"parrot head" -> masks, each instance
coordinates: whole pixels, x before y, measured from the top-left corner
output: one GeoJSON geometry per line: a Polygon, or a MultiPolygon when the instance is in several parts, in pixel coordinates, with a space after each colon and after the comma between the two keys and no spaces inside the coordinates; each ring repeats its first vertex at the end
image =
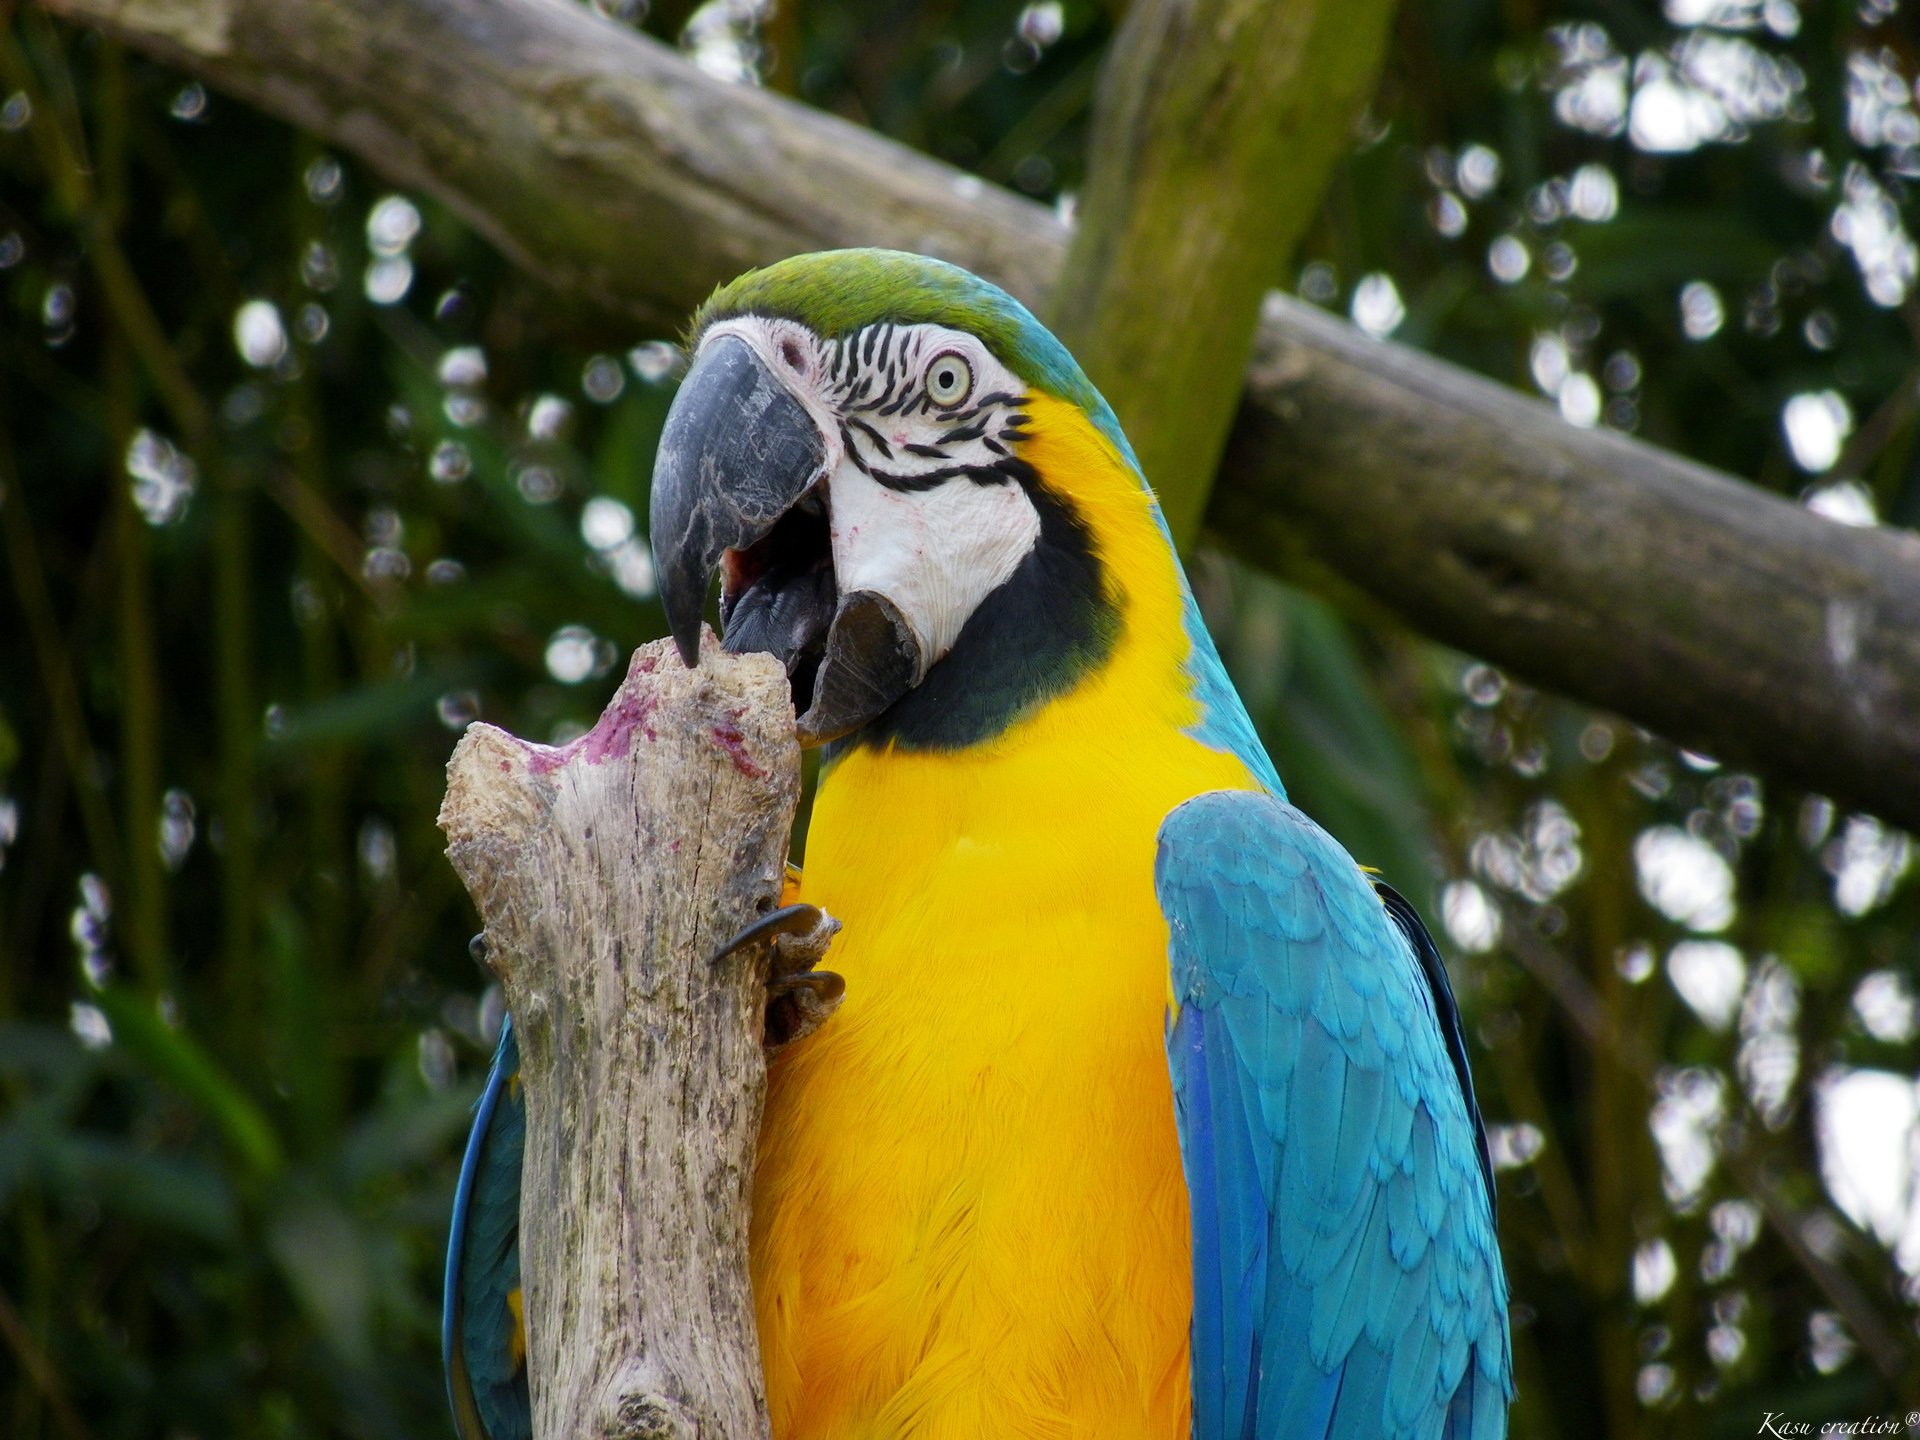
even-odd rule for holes
{"type": "Polygon", "coordinates": [[[1110,411],[1061,344],[1010,296],[956,266],[896,251],[850,250],[795,257],[721,287],[693,320],[690,366],[667,417],[656,460],[650,521],[663,602],[680,654],[693,665],[710,582],[718,570],[726,648],[774,653],[788,666],[803,744],[820,744],[882,728],[892,740],[940,746],[976,739],[1070,684],[1113,643],[1119,598],[1085,509],[1040,460],[1039,432],[1094,460],[1144,517],[1153,507],[1110,411]]]}

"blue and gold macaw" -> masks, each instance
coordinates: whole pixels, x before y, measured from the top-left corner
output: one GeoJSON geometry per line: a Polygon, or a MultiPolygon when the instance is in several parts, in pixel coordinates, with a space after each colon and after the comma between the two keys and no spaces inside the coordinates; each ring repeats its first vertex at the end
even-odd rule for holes
{"type": "MultiPolygon", "coordinates": [[[[1495,1239],[1492,1172],[1441,957],[1413,911],[1289,802],[1201,622],[1158,509],[1114,416],[1060,343],[1012,298],[958,268],[909,254],[850,250],[795,258],[725,285],[695,317],[692,364],[671,411],[656,466],[652,527],[663,601],[688,664],[716,567],[727,646],[776,653],[791,673],[803,742],[826,747],[800,896],[844,922],[832,965],[847,980],[844,1008],[772,1062],[754,1195],[752,1269],[774,1434],[779,1440],[1022,1437],[1487,1440],[1504,1434],[1511,1387],[1506,1287],[1495,1239]]],[[[457,1201],[447,1296],[448,1373],[463,1437],[516,1440],[528,1435],[514,1244],[521,1123],[509,1033],[482,1102],[457,1201]]]]}

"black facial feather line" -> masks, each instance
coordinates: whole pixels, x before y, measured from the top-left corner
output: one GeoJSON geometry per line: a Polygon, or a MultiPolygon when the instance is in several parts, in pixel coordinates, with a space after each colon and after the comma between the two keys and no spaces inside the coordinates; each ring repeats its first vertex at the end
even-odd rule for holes
{"type": "Polygon", "coordinates": [[[1027,438],[1026,394],[1000,390],[976,397],[965,409],[948,412],[934,405],[922,386],[917,370],[927,346],[903,327],[881,322],[832,343],[834,358],[822,371],[830,376],[841,419],[840,430],[847,458],[878,483],[901,493],[923,492],[963,476],[978,484],[1033,483],[1034,473],[1009,447],[1027,438]],[[933,416],[945,421],[934,444],[891,441],[874,422],[901,416],[933,416]],[[923,460],[954,461],[917,473],[881,467],[901,453],[923,460]],[[976,463],[955,456],[955,447],[978,445],[986,455],[976,463]]]}

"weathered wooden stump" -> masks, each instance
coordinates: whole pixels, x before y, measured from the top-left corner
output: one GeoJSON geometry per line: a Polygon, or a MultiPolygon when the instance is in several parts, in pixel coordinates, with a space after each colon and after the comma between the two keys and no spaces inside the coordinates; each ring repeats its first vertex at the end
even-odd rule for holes
{"type": "Polygon", "coordinates": [[[799,754],[786,676],[771,656],[728,656],[706,635],[699,668],[686,670],[667,640],[643,647],[595,728],[563,748],[530,743],[484,723],[471,726],[451,757],[441,820],[453,862],[485,920],[488,962],[502,982],[519,1039],[528,1110],[521,1221],[521,1255],[535,1437],[539,1440],[752,1439],[768,1432],[747,1262],[750,1189],[765,1078],[762,1044],[768,964],[763,946],[714,962],[714,951],[778,900],[799,788],[799,754]]]}

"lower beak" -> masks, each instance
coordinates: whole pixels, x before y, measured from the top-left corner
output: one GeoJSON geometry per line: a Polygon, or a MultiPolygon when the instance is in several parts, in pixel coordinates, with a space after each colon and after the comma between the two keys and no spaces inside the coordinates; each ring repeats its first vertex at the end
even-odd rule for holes
{"type": "Polygon", "coordinates": [[[650,519],[660,592],[677,648],[689,667],[697,664],[701,620],[714,572],[724,565],[727,585],[722,604],[727,649],[775,653],[786,665],[793,683],[801,744],[817,745],[847,736],[874,720],[919,681],[923,667],[920,646],[899,607],[875,590],[837,594],[824,504],[828,446],[813,416],[743,338],[722,334],[702,348],[669,409],[655,464],[650,519]]]}
{"type": "Polygon", "coordinates": [[[823,744],[851,734],[879,716],[920,680],[921,650],[904,615],[892,601],[874,591],[856,591],[841,598],[826,643],[825,653],[814,682],[811,702],[798,721],[798,734],[803,747],[823,744]]]}

